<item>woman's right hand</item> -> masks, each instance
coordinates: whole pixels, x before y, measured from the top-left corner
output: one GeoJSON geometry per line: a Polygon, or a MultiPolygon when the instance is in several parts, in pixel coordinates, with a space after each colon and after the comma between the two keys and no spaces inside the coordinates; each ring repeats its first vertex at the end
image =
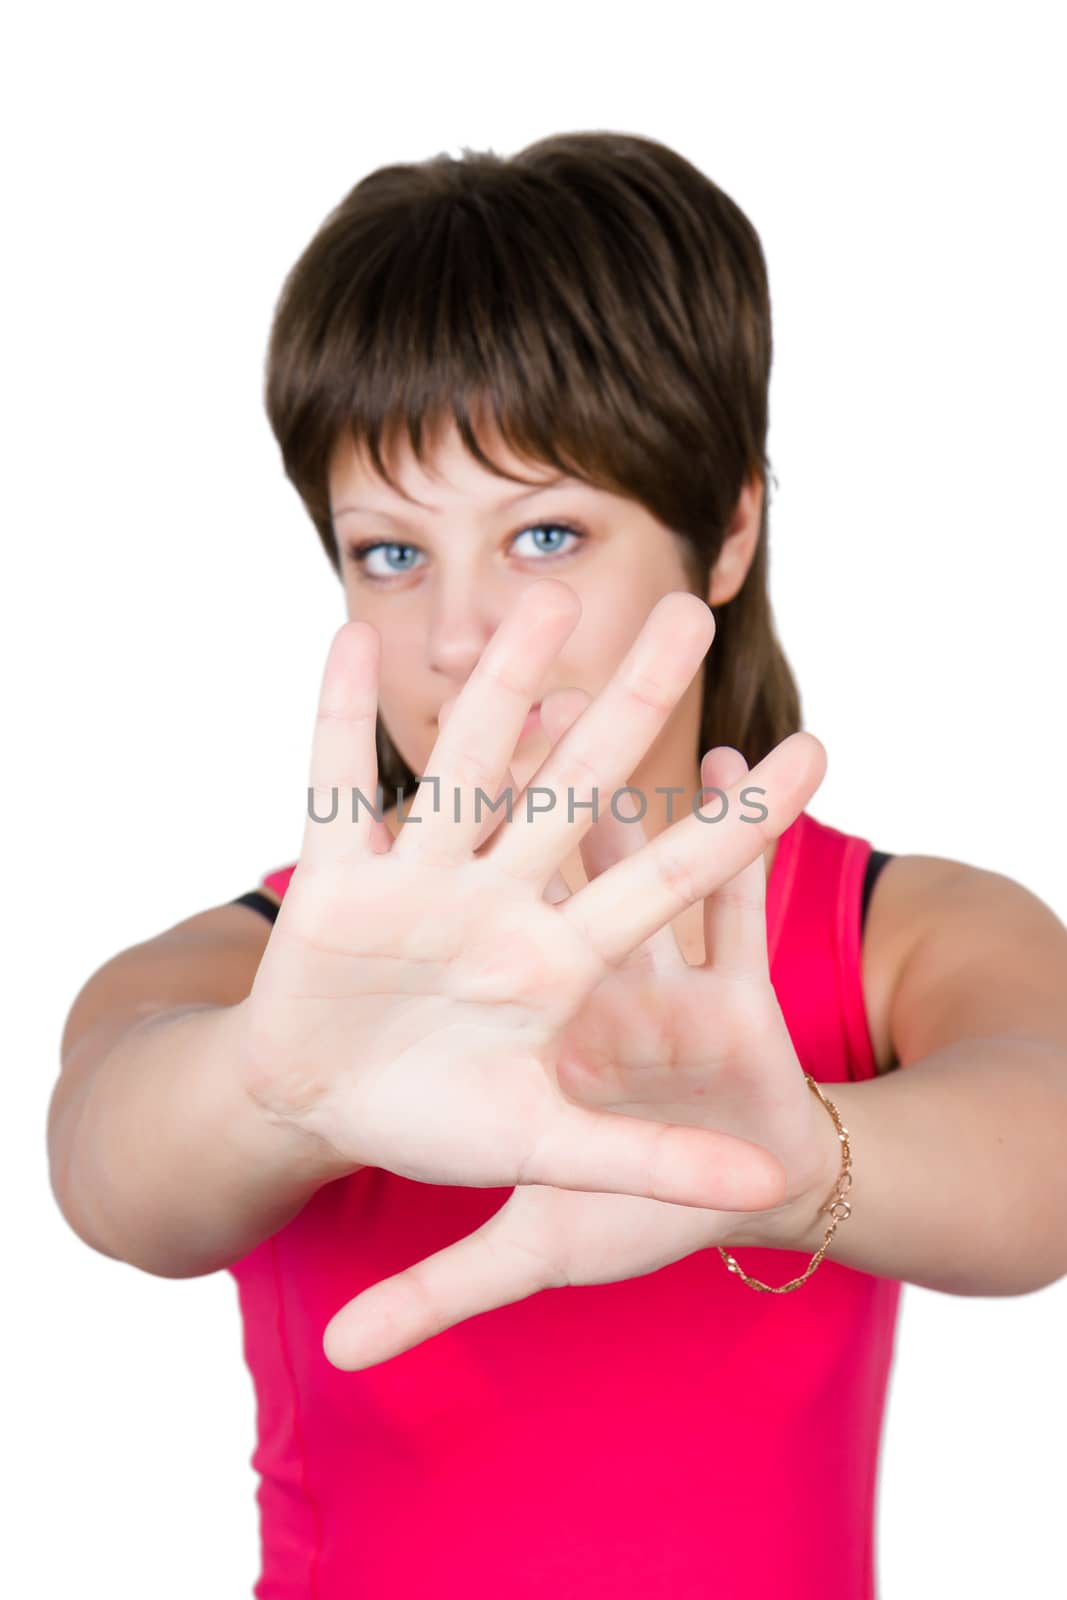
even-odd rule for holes
{"type": "Polygon", "coordinates": [[[493,635],[439,734],[424,778],[397,839],[371,813],[378,781],[375,747],[379,637],[370,625],[347,621],[333,639],[324,674],[312,751],[308,815],[301,852],[243,1012],[244,1084],[266,1115],[316,1135],[349,1171],[368,1164],[424,1182],[486,1187],[531,1183],[634,1195],[729,1211],[770,1209],[782,1199],[785,1173],[768,1150],[725,1133],[580,1107],[558,1087],[555,1066],[566,1025],[598,981],[656,930],[735,875],[794,820],[820,782],[822,747],[805,733],[793,734],[729,790],[727,815],[713,826],[690,813],[561,904],[548,903],[544,890],[592,823],[592,789],[603,806],[625,784],[699,668],[715,631],[712,612],[698,597],[677,591],[660,600],[610,681],[546,758],[532,782],[556,796],[552,809],[527,815],[524,792],[483,850],[486,807],[475,817],[474,789],[497,798],[524,722],[550,664],[579,619],[580,601],[567,585],[548,578],[528,586],[493,635]],[[738,794],[762,784],[768,818],[741,818],[738,794]],[[365,796],[353,820],[352,790],[365,796]]]}

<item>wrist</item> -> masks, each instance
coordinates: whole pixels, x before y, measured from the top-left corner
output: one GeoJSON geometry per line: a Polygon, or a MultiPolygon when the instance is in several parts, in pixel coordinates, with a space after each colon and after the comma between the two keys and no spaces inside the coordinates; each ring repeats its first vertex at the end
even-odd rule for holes
{"type": "Polygon", "coordinates": [[[264,1159],[314,1185],[322,1185],[359,1170],[360,1163],[343,1156],[328,1140],[304,1126],[294,1117],[286,1115],[273,1106],[269,1097],[260,1092],[261,1079],[256,1070],[247,1025],[247,1003],[242,1001],[226,1008],[217,1020],[217,1026],[228,1034],[230,1058],[235,1062],[238,1091],[258,1126],[257,1139],[262,1142],[264,1159]]]}
{"type": "MultiPolygon", "coordinates": [[[[817,1096],[810,1091],[814,1116],[811,1172],[800,1182],[799,1190],[782,1204],[766,1211],[736,1214],[736,1225],[722,1242],[726,1247],[751,1246],[790,1250],[812,1254],[821,1246],[832,1220],[827,1208],[832,1202],[842,1173],[843,1147],[833,1120],[825,1106],[816,1103],[817,1096]]],[[[840,1084],[826,1086],[845,1120],[839,1101],[840,1084]]]]}

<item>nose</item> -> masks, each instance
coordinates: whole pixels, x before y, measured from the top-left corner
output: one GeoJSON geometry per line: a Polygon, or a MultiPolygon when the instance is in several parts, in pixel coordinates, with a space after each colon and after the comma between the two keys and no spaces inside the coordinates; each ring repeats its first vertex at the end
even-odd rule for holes
{"type": "Polygon", "coordinates": [[[461,686],[469,676],[503,617],[504,596],[485,575],[454,571],[440,579],[431,606],[427,647],[428,663],[431,669],[461,686]]]}

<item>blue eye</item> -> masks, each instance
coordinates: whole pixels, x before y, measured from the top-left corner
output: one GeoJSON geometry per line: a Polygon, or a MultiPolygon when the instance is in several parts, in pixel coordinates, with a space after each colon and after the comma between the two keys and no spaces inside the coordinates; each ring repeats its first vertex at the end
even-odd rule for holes
{"type": "MultiPolygon", "coordinates": [[[[537,534],[546,532],[568,534],[574,539],[580,542],[584,535],[577,529],[566,523],[550,521],[532,525],[520,531],[515,537],[515,544],[528,534],[537,534]]],[[[546,548],[543,544],[534,546],[539,555],[554,555],[559,553],[560,547],[558,543],[546,548]]]]}
{"type": "Polygon", "coordinates": [[[369,570],[368,558],[378,552],[391,553],[399,552],[407,558],[415,556],[419,553],[414,546],[398,542],[378,541],[349,547],[347,553],[350,559],[364,575],[373,581],[382,581],[394,576],[413,570],[413,565],[409,558],[398,565],[387,565],[385,572],[369,570]]]}
{"type": "MultiPolygon", "coordinates": [[[[385,583],[417,569],[417,559],[421,553],[416,546],[396,541],[370,541],[346,547],[346,554],[349,561],[354,564],[366,580],[373,583],[385,583]],[[370,558],[380,553],[385,563],[384,569],[373,570],[370,565],[370,558]]],[[[579,543],[587,537],[584,531],[566,522],[547,521],[522,528],[513,538],[512,549],[520,539],[531,535],[552,534],[566,536],[579,543]]],[[[561,549],[560,541],[548,544],[540,543],[534,545],[533,559],[558,555],[561,549]]],[[[563,545],[564,553],[569,553],[569,547],[563,545]]],[[[532,558],[529,552],[525,559],[532,558]]]]}

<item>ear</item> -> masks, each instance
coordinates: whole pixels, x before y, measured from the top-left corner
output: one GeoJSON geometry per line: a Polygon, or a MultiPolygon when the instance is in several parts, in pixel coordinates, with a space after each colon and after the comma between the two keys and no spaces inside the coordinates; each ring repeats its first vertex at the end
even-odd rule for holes
{"type": "Polygon", "coordinates": [[[743,486],[729,524],[719,556],[708,578],[708,605],[721,605],[733,599],[742,585],[752,562],[759,536],[764,494],[764,481],[758,473],[754,473],[743,486]]]}

